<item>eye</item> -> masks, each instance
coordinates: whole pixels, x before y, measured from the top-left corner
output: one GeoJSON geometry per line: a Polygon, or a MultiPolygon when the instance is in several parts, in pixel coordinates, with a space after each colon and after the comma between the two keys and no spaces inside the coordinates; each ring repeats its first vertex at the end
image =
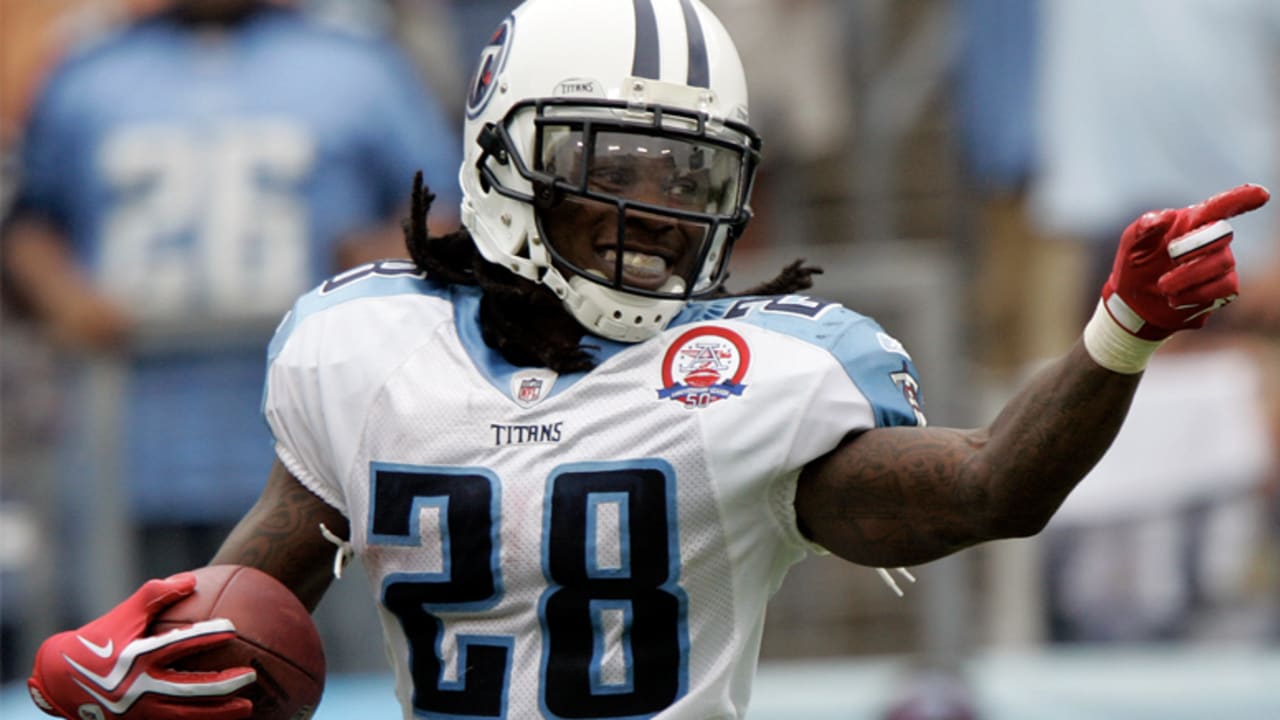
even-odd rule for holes
{"type": "Polygon", "coordinates": [[[591,188],[608,192],[618,193],[631,187],[635,182],[635,172],[633,168],[620,165],[616,166],[598,166],[592,169],[589,174],[589,184],[591,188]]]}
{"type": "Polygon", "coordinates": [[[698,204],[706,197],[706,187],[702,179],[690,174],[672,178],[666,189],[668,196],[684,204],[698,204]]]}

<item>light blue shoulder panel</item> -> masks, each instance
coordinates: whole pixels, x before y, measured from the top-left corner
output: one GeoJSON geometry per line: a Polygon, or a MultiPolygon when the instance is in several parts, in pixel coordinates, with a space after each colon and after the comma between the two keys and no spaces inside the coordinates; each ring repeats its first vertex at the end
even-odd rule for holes
{"type": "Polygon", "coordinates": [[[277,328],[268,348],[268,366],[273,361],[299,323],[306,318],[340,304],[362,298],[412,294],[448,297],[449,287],[428,281],[412,262],[404,260],[383,260],[357,267],[330,278],[298,299],[277,328]]]}
{"type": "Polygon", "coordinates": [[[923,402],[916,368],[904,347],[871,318],[861,315],[837,303],[806,295],[736,297],[692,304],[676,319],[675,324],[720,320],[736,320],[789,336],[827,350],[842,366],[850,379],[873,405],[877,426],[924,425],[923,402]]]}

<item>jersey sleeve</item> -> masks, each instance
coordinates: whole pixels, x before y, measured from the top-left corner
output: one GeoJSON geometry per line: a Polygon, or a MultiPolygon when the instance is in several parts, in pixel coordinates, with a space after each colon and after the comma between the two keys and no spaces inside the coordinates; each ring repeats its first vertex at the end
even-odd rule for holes
{"type": "Polygon", "coordinates": [[[277,456],[298,480],[335,508],[347,513],[344,485],[364,433],[370,409],[388,376],[410,351],[428,341],[435,324],[448,317],[445,302],[421,302],[427,287],[420,272],[410,262],[390,260],[361,266],[330,279],[298,300],[279,326],[268,349],[268,363],[262,411],[275,439],[277,456]]]}
{"type": "Polygon", "coordinates": [[[341,489],[339,463],[335,446],[325,440],[328,430],[324,421],[325,401],[322,373],[326,317],[321,316],[310,318],[305,315],[305,297],[285,317],[270,346],[263,400],[263,413],[274,437],[277,456],[289,471],[305,486],[326,502],[345,514],[348,508],[341,489]],[[306,319],[300,328],[299,318],[306,319]]]}
{"type": "Polygon", "coordinates": [[[797,479],[807,465],[837,447],[848,436],[881,427],[925,424],[916,369],[905,348],[873,320],[834,303],[806,296],[732,298],[706,310],[712,318],[736,321],[749,352],[749,368],[740,382],[746,387],[740,396],[720,404],[733,410],[706,412],[703,423],[715,475],[726,478],[759,477],[763,482],[757,500],[766,503],[783,543],[797,552],[826,552],[806,539],[798,528],[794,506],[797,479]]]}
{"type": "Polygon", "coordinates": [[[820,374],[804,408],[799,432],[794,435],[786,467],[796,468],[774,486],[770,498],[775,517],[779,518],[790,540],[815,553],[828,554],[826,549],[809,541],[800,531],[794,505],[796,483],[803,467],[836,447],[848,436],[876,428],[898,426],[922,426],[926,425],[916,368],[903,346],[872,320],[839,307],[833,320],[845,324],[827,348],[831,360],[820,374]]]}
{"type": "Polygon", "coordinates": [[[875,427],[912,425],[925,426],[927,422],[923,409],[923,399],[917,371],[905,347],[873,320],[845,311],[851,317],[848,325],[831,347],[831,353],[848,379],[864,396],[872,412],[875,427]]]}
{"type": "Polygon", "coordinates": [[[802,296],[738,300],[725,316],[768,330],[776,339],[769,343],[778,349],[774,360],[765,362],[769,388],[756,387],[758,393],[767,393],[765,402],[776,407],[787,407],[794,422],[785,468],[799,468],[834,448],[846,436],[874,428],[926,424],[922,393],[915,365],[903,345],[873,320],[837,304],[802,296]]]}

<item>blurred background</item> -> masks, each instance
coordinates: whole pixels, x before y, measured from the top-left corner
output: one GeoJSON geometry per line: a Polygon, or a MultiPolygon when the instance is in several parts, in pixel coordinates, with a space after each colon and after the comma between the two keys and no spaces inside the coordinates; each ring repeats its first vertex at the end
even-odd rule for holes
{"type": "MultiPolygon", "coordinates": [[[[334,271],[369,258],[395,255],[412,172],[421,167],[438,198],[431,218],[436,233],[456,228],[462,97],[475,57],[513,2],[492,0],[292,0],[258,11],[256,0],[0,0],[0,278],[0,716],[38,717],[22,686],[39,640],[112,607],[144,578],[206,563],[229,525],[251,504],[273,456],[257,410],[266,340],[295,295],[334,271]]],[[[1247,180],[1280,189],[1280,1],[1268,0],[707,0],[735,37],[751,83],[752,122],[765,137],[765,161],[753,201],[757,217],[736,251],[731,288],[745,288],[798,256],[825,268],[813,291],[876,318],[914,354],[931,425],[985,424],[1028,374],[1079,338],[1125,225],[1144,210],[1185,205],[1247,180]]],[[[1177,337],[1155,358],[1118,442],[1039,537],[986,545],[919,568],[901,600],[869,570],[819,556],[797,565],[771,605],[751,717],[916,720],[1280,717],[1280,220],[1276,204],[1233,223],[1243,294],[1207,331],[1177,337]]],[[[397,711],[361,572],[332,589],[317,612],[333,674],[318,718],[395,716],[397,711]]]]}

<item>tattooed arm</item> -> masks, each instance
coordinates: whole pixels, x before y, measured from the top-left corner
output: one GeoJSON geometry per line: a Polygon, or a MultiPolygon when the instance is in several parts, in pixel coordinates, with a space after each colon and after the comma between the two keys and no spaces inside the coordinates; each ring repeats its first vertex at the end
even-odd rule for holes
{"type": "Polygon", "coordinates": [[[984,541],[1039,533],[1069,493],[1106,451],[1120,427],[1141,374],[1123,375],[1098,367],[1079,344],[1020,391],[988,427],[969,430],[909,427],[872,429],[849,439],[805,468],[800,478],[795,504],[801,527],[811,539],[841,557],[862,564],[888,567],[926,562],[984,541]]]}
{"type": "Polygon", "coordinates": [[[228,563],[252,566],[273,575],[293,590],[310,610],[314,610],[331,581],[335,546],[323,537],[319,529],[321,523],[340,538],[348,539],[349,523],[341,513],[305,488],[280,462],[275,461],[266,485],[257,502],[240,521],[222,545],[210,564],[228,563]]]}
{"type": "Polygon", "coordinates": [[[925,562],[986,540],[1039,533],[1069,493],[1107,449],[1120,428],[1143,369],[1158,346],[1173,333],[1204,327],[1209,315],[1238,296],[1239,283],[1230,246],[1234,233],[1228,219],[1264,206],[1271,196],[1265,188],[1245,183],[1191,206],[1145,213],[1123,230],[1112,270],[1081,340],[1065,357],[1040,374],[1009,403],[990,426],[974,430],[914,428],[874,429],[849,439],[802,471],[795,502],[800,527],[816,542],[850,561],[884,567],[925,562]]]}

